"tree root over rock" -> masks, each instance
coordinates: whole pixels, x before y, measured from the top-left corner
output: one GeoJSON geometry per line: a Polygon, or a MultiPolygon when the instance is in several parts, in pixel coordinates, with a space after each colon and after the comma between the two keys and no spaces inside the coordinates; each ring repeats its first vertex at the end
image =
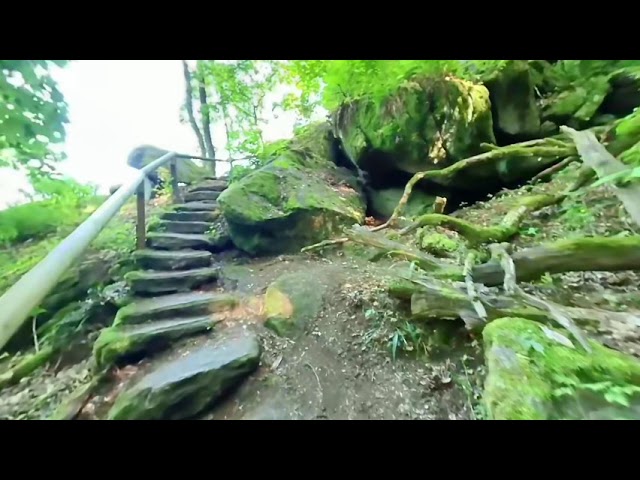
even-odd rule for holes
{"type": "Polygon", "coordinates": [[[561,202],[565,197],[564,195],[537,195],[522,199],[515,208],[508,212],[500,224],[496,226],[488,227],[477,226],[458,218],[437,214],[426,214],[420,217],[412,224],[400,231],[402,236],[424,226],[439,226],[448,228],[457,232],[468,240],[471,245],[477,245],[494,242],[498,243],[506,241],[518,233],[520,225],[527,215],[536,210],[561,202]]]}

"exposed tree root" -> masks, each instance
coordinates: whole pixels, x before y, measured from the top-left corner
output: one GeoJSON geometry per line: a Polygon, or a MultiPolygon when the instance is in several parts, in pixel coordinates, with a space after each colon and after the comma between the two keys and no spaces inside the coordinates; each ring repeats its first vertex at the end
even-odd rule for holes
{"type": "Polygon", "coordinates": [[[105,370],[95,375],[89,383],[82,386],[75,390],[68,399],[59,406],[50,418],[50,420],[74,420],[89,400],[93,392],[98,386],[107,376],[108,370],[105,370]]]}
{"type": "Polygon", "coordinates": [[[483,227],[474,225],[469,222],[453,217],[437,214],[427,214],[420,217],[411,225],[400,231],[401,236],[424,226],[439,226],[454,230],[464,237],[473,245],[477,245],[495,242],[504,242],[517,234],[520,225],[527,215],[541,208],[558,203],[564,199],[564,195],[538,195],[523,199],[507,214],[499,225],[490,227],[483,227]]]}
{"type": "Polygon", "coordinates": [[[301,249],[301,253],[303,253],[321,249],[329,246],[342,244],[348,242],[350,238],[342,237],[340,238],[327,240],[305,247],[301,249]]]}
{"type": "MultiPolygon", "coordinates": [[[[511,257],[516,267],[519,281],[528,281],[537,279],[546,273],[552,274],[573,271],[611,271],[640,270],[640,236],[631,236],[627,237],[589,237],[553,242],[534,247],[517,252],[511,257]]],[[[493,260],[473,268],[473,277],[475,281],[490,286],[501,285],[504,280],[504,271],[497,261],[493,260]]]]}
{"type": "Polygon", "coordinates": [[[16,366],[4,373],[0,374],[0,390],[4,388],[15,384],[25,377],[29,375],[41,366],[48,362],[58,350],[51,346],[45,346],[37,352],[27,356],[19,362],[16,366]]]}
{"type": "Polygon", "coordinates": [[[536,183],[541,180],[543,180],[562,170],[572,163],[580,159],[576,156],[569,156],[560,162],[544,170],[538,174],[533,177],[530,183],[536,183]]]}

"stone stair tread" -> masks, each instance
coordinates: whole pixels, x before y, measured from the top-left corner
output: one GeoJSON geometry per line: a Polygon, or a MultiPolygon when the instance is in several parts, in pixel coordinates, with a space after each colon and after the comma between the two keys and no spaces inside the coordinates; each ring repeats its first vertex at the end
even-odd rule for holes
{"type": "Polygon", "coordinates": [[[93,354],[99,368],[103,368],[134,355],[147,354],[166,348],[174,341],[210,330],[217,321],[209,315],[185,317],[174,318],[141,324],[113,326],[102,330],[94,345],[93,354]]]}
{"type": "Polygon", "coordinates": [[[210,222],[220,218],[220,211],[218,210],[210,211],[212,210],[200,211],[194,210],[196,211],[171,211],[162,213],[159,217],[163,220],[172,221],[187,221],[210,222]]]}
{"type": "Polygon", "coordinates": [[[237,328],[224,331],[211,342],[177,357],[157,364],[151,371],[142,374],[119,395],[107,415],[107,419],[183,419],[190,418],[204,411],[231,389],[258,368],[262,349],[256,334],[237,328]]]}
{"type": "Polygon", "coordinates": [[[160,220],[157,224],[158,228],[158,231],[162,232],[175,233],[202,234],[208,231],[214,224],[213,222],[193,221],[160,220]]]}
{"type": "Polygon", "coordinates": [[[215,202],[220,195],[220,192],[207,190],[198,191],[190,192],[185,193],[184,198],[185,203],[194,202],[215,202]]]}
{"type": "Polygon", "coordinates": [[[170,233],[160,232],[151,232],[147,234],[147,244],[152,248],[164,250],[200,249],[216,251],[221,249],[223,245],[219,245],[216,237],[203,234],[170,233]]]}
{"type": "Polygon", "coordinates": [[[154,320],[160,320],[178,316],[204,315],[222,311],[235,307],[238,303],[238,297],[228,293],[194,291],[186,293],[177,293],[148,298],[138,298],[131,303],[119,309],[115,319],[113,325],[141,323],[154,320]]]}
{"type": "Polygon", "coordinates": [[[188,190],[191,194],[192,192],[205,191],[214,191],[221,192],[225,190],[228,186],[227,182],[223,180],[207,180],[196,185],[188,190]]]}
{"type": "Polygon", "coordinates": [[[142,249],[134,252],[133,256],[137,263],[143,268],[150,270],[185,270],[210,266],[212,258],[212,253],[204,250],[185,249],[183,250],[164,250],[142,249]]]}
{"type": "Polygon", "coordinates": [[[216,280],[219,274],[219,269],[212,267],[207,267],[195,269],[172,271],[165,271],[145,270],[129,272],[123,277],[134,293],[166,293],[180,291],[186,291],[216,280]]]}
{"type": "Polygon", "coordinates": [[[173,205],[173,209],[175,212],[190,211],[210,211],[217,210],[218,206],[217,202],[189,202],[178,204],[173,205]]]}

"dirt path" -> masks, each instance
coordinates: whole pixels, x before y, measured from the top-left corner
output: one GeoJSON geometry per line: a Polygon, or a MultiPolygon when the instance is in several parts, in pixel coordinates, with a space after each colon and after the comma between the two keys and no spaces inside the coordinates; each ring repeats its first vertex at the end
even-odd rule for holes
{"type": "Polygon", "coordinates": [[[272,259],[254,260],[244,265],[240,262],[224,267],[225,286],[244,293],[262,294],[272,280],[282,274],[300,271],[314,271],[316,279],[330,278],[331,283],[320,314],[308,325],[305,332],[294,340],[279,337],[258,322],[247,325],[260,335],[264,350],[260,370],[205,418],[213,419],[467,419],[476,417],[473,407],[480,392],[480,377],[474,367],[482,354],[477,350],[451,350],[447,359],[428,358],[424,353],[398,354],[394,361],[389,345],[394,326],[365,317],[365,311],[385,311],[385,295],[377,289],[376,280],[380,271],[368,263],[336,256],[314,260],[303,256],[285,256],[272,259]],[[327,270],[329,276],[317,275],[319,270],[327,270]],[[466,371],[461,359],[466,352],[466,371]]]}

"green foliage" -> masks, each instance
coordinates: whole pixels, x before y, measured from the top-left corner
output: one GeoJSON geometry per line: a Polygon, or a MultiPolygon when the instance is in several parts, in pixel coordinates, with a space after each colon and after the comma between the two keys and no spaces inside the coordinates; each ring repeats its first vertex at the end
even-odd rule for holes
{"type": "Polygon", "coordinates": [[[67,61],[25,60],[0,60],[0,95],[3,99],[0,103],[0,167],[7,166],[14,168],[24,166],[33,171],[50,170],[53,163],[62,157],[54,153],[52,146],[63,141],[65,137],[65,125],[68,121],[66,106],[64,99],[49,71],[52,65],[64,66],[67,61]]]}
{"type": "Polygon", "coordinates": [[[263,149],[262,129],[265,123],[263,116],[267,107],[265,103],[267,95],[278,85],[282,71],[282,62],[270,60],[245,60],[227,61],[198,61],[196,76],[205,82],[209,105],[203,108],[208,108],[212,121],[222,121],[225,127],[227,140],[226,148],[231,156],[242,155],[255,156],[263,149]]]}
{"type": "Polygon", "coordinates": [[[548,73],[551,80],[555,85],[557,89],[566,89],[577,83],[582,83],[598,76],[610,76],[622,72],[629,73],[634,75],[639,71],[640,65],[640,61],[636,60],[560,60],[552,67],[548,73]]]}
{"type": "Polygon", "coordinates": [[[96,196],[95,188],[91,186],[84,186],[70,179],[40,176],[33,178],[33,185],[37,193],[32,198],[31,202],[6,209],[0,212],[0,243],[6,245],[33,239],[38,239],[60,230],[64,230],[79,223],[86,216],[101,202],[102,198],[96,196]]]}
{"type": "Polygon", "coordinates": [[[365,97],[379,103],[404,83],[420,76],[440,76],[450,74],[469,79],[478,79],[489,72],[498,70],[505,65],[506,60],[474,60],[470,61],[448,60],[297,60],[288,63],[285,77],[302,92],[297,95],[291,94],[283,104],[287,107],[297,109],[303,117],[308,117],[319,104],[330,112],[343,103],[365,97]]]}

